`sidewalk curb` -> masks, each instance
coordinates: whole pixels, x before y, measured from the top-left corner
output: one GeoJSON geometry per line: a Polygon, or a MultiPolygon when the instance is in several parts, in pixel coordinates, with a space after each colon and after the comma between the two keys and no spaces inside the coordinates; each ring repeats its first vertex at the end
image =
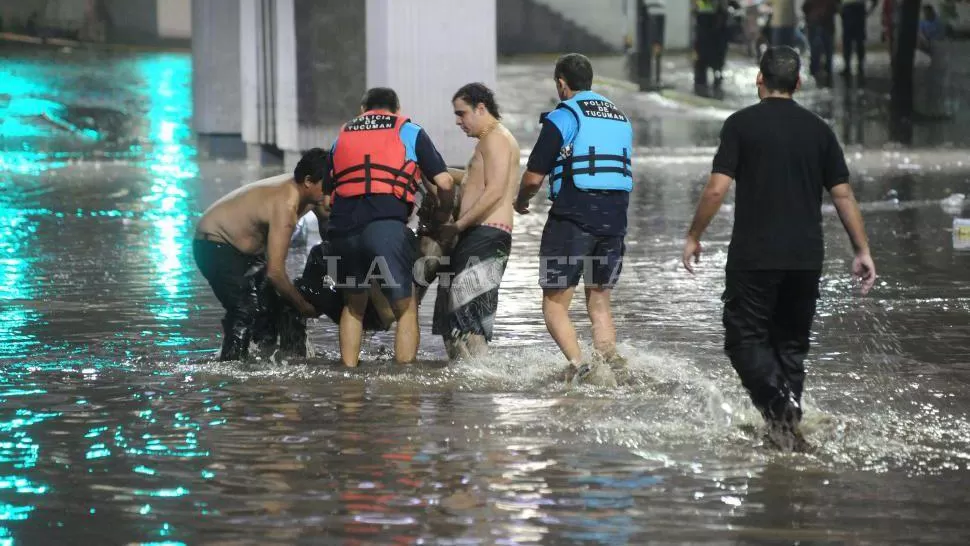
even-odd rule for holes
{"type": "Polygon", "coordinates": [[[0,44],[16,44],[44,46],[55,48],[64,47],[127,52],[191,52],[191,46],[165,45],[146,45],[115,43],[83,41],[54,37],[44,38],[9,32],[0,32],[0,44]]]}
{"type": "Polygon", "coordinates": [[[630,81],[609,77],[594,77],[594,84],[608,85],[628,91],[638,96],[656,95],[676,103],[687,108],[711,108],[733,112],[738,109],[732,105],[720,99],[699,96],[674,87],[666,88],[655,91],[640,91],[638,85],[630,81]]]}

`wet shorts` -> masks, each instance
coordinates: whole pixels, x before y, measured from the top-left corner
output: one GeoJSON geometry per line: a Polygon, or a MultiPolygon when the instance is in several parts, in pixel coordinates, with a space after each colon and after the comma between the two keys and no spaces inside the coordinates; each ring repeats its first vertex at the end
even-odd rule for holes
{"type": "Polygon", "coordinates": [[[597,236],[584,231],[576,223],[550,215],[545,225],[540,246],[540,286],[545,289],[561,289],[578,286],[581,276],[588,287],[613,288],[618,280],[620,275],[625,248],[623,236],[597,236]]]}
{"type": "Polygon", "coordinates": [[[362,291],[368,288],[372,281],[377,281],[387,299],[392,302],[412,296],[413,268],[418,252],[416,235],[400,220],[387,219],[370,222],[360,232],[350,233],[330,233],[331,254],[338,257],[337,268],[338,276],[335,280],[340,288],[353,292],[362,291]]]}

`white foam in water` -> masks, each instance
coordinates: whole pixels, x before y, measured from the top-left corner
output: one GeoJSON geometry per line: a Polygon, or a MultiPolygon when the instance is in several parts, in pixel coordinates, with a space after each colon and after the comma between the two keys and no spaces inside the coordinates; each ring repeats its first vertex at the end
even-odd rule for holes
{"type": "MultiPolygon", "coordinates": [[[[374,355],[366,354],[361,368],[353,370],[297,359],[284,363],[273,360],[247,364],[211,362],[176,366],[176,372],[193,376],[203,373],[230,376],[239,380],[308,380],[335,383],[366,380],[368,384],[410,391],[445,391],[490,395],[497,412],[487,434],[519,436],[525,434],[544,441],[589,442],[625,447],[660,465],[687,466],[698,456],[756,464],[766,458],[786,456],[763,448],[763,420],[751,403],[725,356],[692,361],[689,350],[661,348],[647,342],[620,343],[618,352],[627,357],[635,384],[621,387],[569,386],[561,379],[566,362],[552,341],[522,348],[493,345],[489,355],[440,368],[420,365],[403,369],[381,358],[383,363],[375,366],[374,355]]],[[[801,429],[816,451],[807,457],[824,466],[883,470],[900,466],[910,467],[913,461],[934,461],[935,466],[970,460],[970,455],[942,445],[953,438],[970,438],[970,423],[965,416],[950,416],[928,401],[925,408],[895,407],[890,401],[899,396],[900,383],[885,363],[879,373],[861,373],[850,383],[821,381],[830,374],[815,375],[811,369],[827,363],[813,355],[808,362],[809,376],[803,402],[805,417],[801,429]],[[822,407],[833,404],[842,410],[822,407]]],[[[898,344],[888,326],[869,316],[881,334],[878,346],[863,346],[863,358],[884,362],[888,355],[899,355],[898,344]]]]}

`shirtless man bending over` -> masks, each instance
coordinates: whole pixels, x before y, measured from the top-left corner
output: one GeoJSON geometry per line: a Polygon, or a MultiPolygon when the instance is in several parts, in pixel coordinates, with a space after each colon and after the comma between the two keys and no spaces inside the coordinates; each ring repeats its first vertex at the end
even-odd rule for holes
{"type": "Polygon", "coordinates": [[[516,197],[520,151],[517,141],[500,122],[501,117],[492,90],[480,83],[472,83],[464,86],[455,93],[453,100],[456,123],[469,136],[479,140],[465,170],[448,169],[455,181],[461,185],[460,213],[456,222],[444,226],[442,240],[455,240],[449,258],[448,275],[439,279],[439,289],[434,316],[433,333],[442,336],[451,360],[483,353],[492,337],[494,319],[498,303],[498,290],[510,254],[514,201],[516,197]]]}
{"type": "Polygon", "coordinates": [[[292,234],[299,218],[324,200],[323,179],[329,168],[328,153],[318,148],[309,151],[301,158],[292,176],[287,174],[269,178],[241,187],[221,198],[207,210],[197,225],[193,242],[193,253],[197,265],[226,311],[223,321],[224,336],[220,360],[241,360],[247,358],[265,280],[304,317],[314,317],[318,312],[299,293],[286,274],[285,263],[292,234]]]}

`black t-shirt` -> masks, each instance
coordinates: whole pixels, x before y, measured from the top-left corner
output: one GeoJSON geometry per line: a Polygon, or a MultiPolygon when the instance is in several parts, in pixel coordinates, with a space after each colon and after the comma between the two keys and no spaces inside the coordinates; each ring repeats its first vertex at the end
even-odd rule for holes
{"type": "Polygon", "coordinates": [[[849,174],[842,149],[830,127],[819,117],[790,99],[769,98],[735,113],[726,120],[722,128],[719,147],[713,162],[713,172],[730,176],[736,180],[735,218],[726,269],[739,270],[820,270],[824,255],[821,208],[822,190],[847,182],[849,174]]]}
{"type": "MultiPolygon", "coordinates": [[[[409,204],[392,195],[370,195],[350,198],[336,197],[333,202],[329,220],[329,231],[344,233],[358,231],[371,222],[384,219],[397,219],[405,223],[411,212],[409,204]]],[[[444,160],[425,131],[421,128],[416,139],[415,150],[419,167],[426,178],[431,179],[447,170],[444,160]]],[[[323,188],[327,194],[333,191],[332,175],[330,186],[323,188]]]]}
{"type": "MultiPolygon", "coordinates": [[[[579,190],[569,177],[562,179],[560,188],[549,211],[550,215],[573,222],[586,232],[598,236],[608,237],[625,235],[627,228],[627,210],[629,203],[629,192],[623,191],[595,190],[579,190]]],[[[527,166],[528,171],[538,174],[548,175],[553,169],[563,146],[563,137],[556,125],[550,121],[545,120],[536,143],[530,155],[527,166]]]]}

